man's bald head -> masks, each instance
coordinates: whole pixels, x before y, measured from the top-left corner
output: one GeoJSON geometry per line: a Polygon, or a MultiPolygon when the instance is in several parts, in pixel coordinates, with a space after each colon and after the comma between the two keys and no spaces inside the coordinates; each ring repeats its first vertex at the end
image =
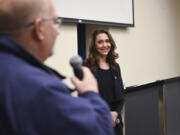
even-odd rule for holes
{"type": "Polygon", "coordinates": [[[51,1],[49,0],[0,0],[0,33],[13,33],[17,31],[26,26],[27,23],[29,23],[29,21],[32,21],[38,17],[41,17],[48,14],[50,9],[49,4],[48,6],[48,1],[51,1]]]}

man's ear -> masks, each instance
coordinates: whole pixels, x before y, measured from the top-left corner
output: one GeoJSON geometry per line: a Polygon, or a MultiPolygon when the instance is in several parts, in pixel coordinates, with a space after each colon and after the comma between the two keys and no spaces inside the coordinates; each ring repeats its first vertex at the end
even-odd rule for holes
{"type": "Polygon", "coordinates": [[[37,40],[42,40],[40,41],[44,40],[45,36],[44,38],[44,29],[43,22],[42,18],[39,18],[35,20],[34,27],[34,35],[35,33],[34,37],[35,36],[37,40]]]}

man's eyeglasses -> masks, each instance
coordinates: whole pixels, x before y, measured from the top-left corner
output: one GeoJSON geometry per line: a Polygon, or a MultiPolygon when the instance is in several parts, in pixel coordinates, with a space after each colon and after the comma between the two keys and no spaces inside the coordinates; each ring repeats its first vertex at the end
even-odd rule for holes
{"type": "MultiPolygon", "coordinates": [[[[42,18],[43,21],[53,21],[55,25],[56,23],[58,26],[59,27],[60,27],[62,22],[61,18],[57,17],[53,18],[42,18]]],[[[34,25],[35,23],[35,21],[31,22],[26,25],[26,27],[30,27],[34,25]]]]}

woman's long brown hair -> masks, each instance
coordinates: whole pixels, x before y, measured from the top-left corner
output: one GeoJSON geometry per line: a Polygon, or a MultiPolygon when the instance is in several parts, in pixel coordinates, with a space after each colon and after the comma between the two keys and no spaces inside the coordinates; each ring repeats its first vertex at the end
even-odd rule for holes
{"type": "Polygon", "coordinates": [[[109,32],[104,30],[96,30],[92,35],[92,37],[89,48],[89,53],[87,58],[86,61],[89,65],[92,71],[95,72],[97,71],[98,65],[98,53],[95,46],[95,43],[97,35],[104,33],[108,36],[111,46],[110,52],[108,54],[106,60],[108,64],[109,64],[111,68],[115,70],[116,68],[116,60],[119,56],[118,55],[115,51],[116,47],[117,48],[115,43],[114,40],[109,32]]]}

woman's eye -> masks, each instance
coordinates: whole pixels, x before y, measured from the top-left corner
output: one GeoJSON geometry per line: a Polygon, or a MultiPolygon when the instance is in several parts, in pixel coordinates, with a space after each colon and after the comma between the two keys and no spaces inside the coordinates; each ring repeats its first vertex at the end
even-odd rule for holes
{"type": "Polygon", "coordinates": [[[97,42],[99,43],[100,44],[104,41],[101,40],[97,42]]]}
{"type": "Polygon", "coordinates": [[[110,41],[108,40],[106,40],[106,43],[110,43],[110,41]]]}

